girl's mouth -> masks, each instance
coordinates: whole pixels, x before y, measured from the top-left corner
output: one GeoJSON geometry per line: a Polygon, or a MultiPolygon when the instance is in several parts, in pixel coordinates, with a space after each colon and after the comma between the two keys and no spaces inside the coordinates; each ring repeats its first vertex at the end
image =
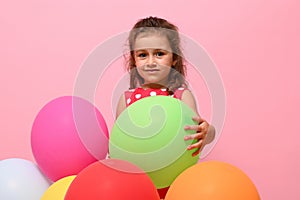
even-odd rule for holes
{"type": "Polygon", "coordinates": [[[143,71],[150,72],[155,72],[160,70],[158,69],[146,69],[143,71]]]}

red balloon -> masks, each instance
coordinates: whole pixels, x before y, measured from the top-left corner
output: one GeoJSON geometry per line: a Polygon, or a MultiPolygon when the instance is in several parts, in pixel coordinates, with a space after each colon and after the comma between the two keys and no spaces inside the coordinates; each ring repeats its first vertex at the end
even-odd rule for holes
{"type": "Polygon", "coordinates": [[[126,161],[114,159],[106,159],[94,163],[90,165],[81,171],[76,177],[70,185],[65,197],[65,200],[81,200],[85,199],[92,200],[104,199],[115,200],[139,200],[143,199],[152,200],[158,200],[160,199],[157,191],[154,185],[148,175],[140,169],[134,165],[126,161]]]}

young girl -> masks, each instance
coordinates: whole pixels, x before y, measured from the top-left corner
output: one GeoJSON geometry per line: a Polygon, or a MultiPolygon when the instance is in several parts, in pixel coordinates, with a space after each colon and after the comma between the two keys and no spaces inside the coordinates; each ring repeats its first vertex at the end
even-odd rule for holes
{"type": "MultiPolygon", "coordinates": [[[[121,97],[118,104],[116,116],[118,117],[122,111],[136,101],[145,97],[159,95],[171,96],[181,100],[192,108],[197,115],[193,117],[194,121],[198,122],[198,125],[187,125],[184,130],[195,130],[197,134],[188,135],[183,138],[185,140],[192,140],[196,138],[197,142],[188,146],[188,150],[193,150],[193,156],[196,156],[206,144],[210,143],[213,139],[215,134],[214,128],[209,125],[207,121],[200,117],[198,113],[196,103],[192,92],[187,88],[187,84],[185,80],[186,70],[183,60],[182,52],[180,46],[180,39],[177,27],[166,20],[155,17],[149,17],[140,20],[135,24],[130,33],[128,39],[130,51],[127,68],[130,74],[130,88],[121,97]]],[[[167,189],[158,191],[163,198],[167,190],[167,189]]]]}

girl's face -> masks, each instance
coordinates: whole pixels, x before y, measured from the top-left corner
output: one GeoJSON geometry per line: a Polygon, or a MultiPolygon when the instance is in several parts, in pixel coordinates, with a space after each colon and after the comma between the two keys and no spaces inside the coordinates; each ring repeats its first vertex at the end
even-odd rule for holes
{"type": "Polygon", "coordinates": [[[135,41],[134,52],[134,58],[136,67],[139,74],[144,80],[144,84],[154,83],[166,86],[167,85],[168,77],[172,66],[177,62],[173,60],[173,55],[168,39],[164,36],[157,34],[153,34],[151,35],[141,35],[137,37],[135,41]]]}

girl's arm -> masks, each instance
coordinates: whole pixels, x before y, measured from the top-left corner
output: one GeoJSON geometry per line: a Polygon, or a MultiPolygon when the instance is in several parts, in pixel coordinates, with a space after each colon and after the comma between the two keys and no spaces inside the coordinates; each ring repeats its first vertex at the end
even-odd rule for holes
{"type": "Polygon", "coordinates": [[[126,109],[125,99],[125,95],[124,94],[122,95],[121,96],[118,103],[116,113],[116,118],[118,118],[118,117],[121,113],[122,112],[126,109]]]}
{"type": "MultiPolygon", "coordinates": [[[[123,94],[120,98],[117,106],[116,115],[116,119],[117,119],[119,115],[120,115],[122,111],[124,111],[126,107],[125,100],[125,95],[123,94]]],[[[109,152],[108,151],[107,158],[110,158],[109,152]]]]}
{"type": "Polygon", "coordinates": [[[190,135],[185,136],[185,140],[197,139],[199,141],[187,147],[190,151],[192,149],[196,149],[196,150],[193,154],[193,156],[197,155],[202,150],[205,145],[211,143],[213,140],[215,136],[215,128],[211,125],[209,125],[207,121],[201,118],[198,112],[196,103],[195,99],[193,95],[190,90],[185,90],[182,95],[182,99],[181,100],[185,103],[191,108],[192,108],[197,115],[193,117],[193,120],[198,122],[198,125],[187,125],[184,130],[193,130],[197,131],[197,133],[190,135]]]}

